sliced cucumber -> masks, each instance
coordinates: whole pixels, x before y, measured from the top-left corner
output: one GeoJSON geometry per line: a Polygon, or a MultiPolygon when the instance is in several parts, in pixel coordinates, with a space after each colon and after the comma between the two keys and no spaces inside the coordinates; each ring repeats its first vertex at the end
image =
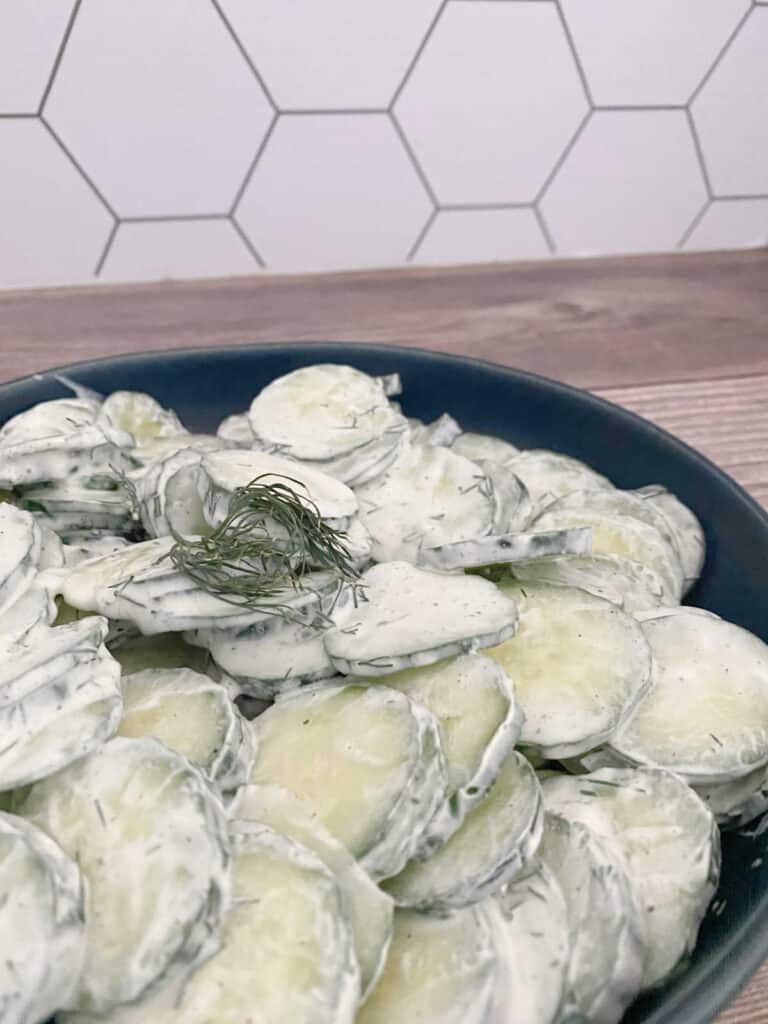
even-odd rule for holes
{"type": "Polygon", "coordinates": [[[532,560],[536,561],[554,556],[589,555],[591,548],[591,531],[587,528],[526,533],[520,532],[501,536],[491,535],[473,540],[463,541],[432,547],[422,547],[418,553],[418,562],[423,565],[443,570],[510,564],[532,560]]]}
{"type": "Polygon", "coordinates": [[[180,756],[152,739],[111,739],[101,750],[35,785],[19,810],[52,837],[79,865],[86,880],[86,955],[72,1008],[103,1013],[118,1004],[135,1000],[175,962],[194,963],[199,956],[208,955],[228,899],[229,846],[223,809],[199,772],[180,756]]]}
{"type": "Polygon", "coordinates": [[[131,451],[131,458],[141,467],[147,467],[159,460],[167,458],[183,450],[189,449],[202,453],[219,450],[227,446],[226,442],[215,436],[207,434],[182,434],[173,436],[147,439],[131,451]]]}
{"type": "Polygon", "coordinates": [[[553,758],[572,757],[597,746],[611,735],[651,683],[651,659],[648,644],[636,620],[611,603],[574,588],[537,583],[508,582],[498,588],[519,606],[520,618],[517,636],[486,652],[512,677],[525,718],[520,741],[542,756],[553,758]]]}
{"type": "Polygon", "coordinates": [[[41,535],[41,545],[39,565],[40,571],[62,568],[65,564],[64,553],[64,545],[56,533],[46,525],[38,523],[41,535]]]}
{"type": "Polygon", "coordinates": [[[636,763],[665,767],[682,775],[687,781],[708,784],[729,781],[745,775],[768,762],[768,645],[745,629],[712,616],[697,614],[695,610],[680,608],[644,617],[641,625],[653,655],[653,685],[611,739],[611,746],[622,756],[636,763]]]}
{"type": "Polygon", "coordinates": [[[153,737],[185,757],[194,765],[223,793],[235,790],[247,781],[256,754],[253,732],[222,687],[206,676],[186,668],[149,669],[126,676],[123,685],[124,710],[117,734],[126,737],[153,737]]]}
{"type": "Polygon", "coordinates": [[[402,393],[402,381],[399,373],[395,372],[390,374],[382,375],[375,378],[380,384],[385,395],[389,398],[399,397],[402,393]]]}
{"type": "Polygon", "coordinates": [[[350,602],[333,612],[334,627],[325,634],[326,649],[336,670],[346,674],[381,676],[406,668],[424,666],[457,654],[503,642],[514,634],[517,620],[516,605],[490,582],[476,577],[451,575],[419,569],[406,562],[392,562],[372,567],[361,576],[358,603],[350,602]]]}
{"type": "Polygon", "coordinates": [[[470,432],[462,432],[454,441],[451,446],[455,452],[473,461],[489,461],[502,464],[506,464],[510,459],[520,454],[520,450],[509,442],[494,436],[470,432]]]}
{"type": "Polygon", "coordinates": [[[21,818],[0,812],[0,1005],[0,1016],[4,1024],[27,1024],[43,1020],[69,1001],[75,988],[85,949],[84,894],[79,869],[48,836],[21,818]]]}
{"type": "Polygon", "coordinates": [[[39,519],[58,534],[67,534],[74,530],[103,531],[113,534],[129,534],[135,526],[130,501],[122,488],[101,489],[85,486],[82,479],[78,477],[35,486],[25,489],[21,501],[22,507],[34,512],[39,519]]]}
{"type": "Polygon", "coordinates": [[[625,868],[643,917],[647,953],[643,971],[642,987],[647,989],[664,983],[680,960],[693,949],[701,920],[716,889],[719,876],[720,854],[719,834],[712,814],[700,798],[674,774],[660,769],[604,769],[587,775],[575,776],[554,773],[542,779],[546,808],[571,821],[579,821],[605,839],[616,844],[624,859],[625,868]]]}
{"type": "Polygon", "coordinates": [[[554,1024],[564,1019],[561,1014],[565,1002],[570,941],[570,926],[566,903],[559,885],[552,874],[544,865],[537,871],[503,887],[489,904],[493,912],[499,969],[495,995],[489,1024],[554,1024]]]}
{"type": "Polygon", "coordinates": [[[421,909],[445,910],[474,904],[493,894],[504,884],[528,868],[539,844],[542,832],[543,814],[540,788],[534,770],[521,754],[513,750],[508,755],[484,800],[469,812],[461,826],[440,848],[426,859],[411,861],[400,874],[387,880],[383,886],[398,905],[421,909]]]}
{"type": "Polygon", "coordinates": [[[290,488],[301,502],[316,511],[319,516],[341,529],[346,527],[358,510],[358,501],[353,491],[338,480],[310,466],[305,466],[293,460],[257,451],[227,450],[208,454],[202,461],[202,478],[199,491],[204,495],[203,508],[208,522],[215,528],[226,518],[232,493],[256,480],[263,484],[280,483],[290,488]]]}
{"type": "Polygon", "coordinates": [[[402,559],[415,561],[421,548],[474,539],[492,533],[497,509],[494,487],[481,467],[446,448],[410,443],[384,475],[357,489],[362,519],[373,537],[373,558],[380,562],[402,559]]]}
{"type": "Polygon", "coordinates": [[[443,414],[430,423],[413,427],[410,432],[411,440],[416,444],[451,447],[461,433],[461,428],[454,418],[447,413],[443,414]]]}
{"type": "MultiPolygon", "coordinates": [[[[409,436],[406,421],[397,413],[392,425],[383,431],[381,435],[373,440],[337,457],[312,463],[325,473],[336,478],[351,487],[358,487],[368,483],[385,473],[400,456],[407,445],[409,436]]],[[[281,454],[282,449],[275,449],[277,454],[281,454]]]]}
{"type": "Polygon", "coordinates": [[[522,480],[530,495],[535,509],[540,511],[549,503],[573,491],[586,490],[610,490],[614,488],[609,480],[579,460],[563,454],[542,449],[532,449],[521,452],[515,457],[504,460],[506,466],[522,480]]]}
{"type": "Polygon", "coordinates": [[[678,605],[682,595],[684,578],[681,562],[677,551],[659,531],[656,527],[633,516],[607,513],[582,509],[561,508],[558,503],[551,504],[533,523],[535,529],[561,529],[588,527],[592,529],[592,549],[594,554],[615,555],[638,562],[655,573],[661,579],[663,586],[663,604],[678,605]]]}
{"type": "Polygon", "coordinates": [[[174,532],[183,535],[207,535],[211,531],[203,513],[203,504],[199,492],[199,485],[202,478],[202,452],[194,448],[183,448],[162,458],[157,459],[139,473],[134,474],[136,493],[142,524],[149,535],[153,537],[169,536],[174,532]]]}
{"type": "Polygon", "coordinates": [[[370,991],[382,971],[392,936],[393,920],[393,902],[375,884],[342,844],[320,824],[310,805],[302,801],[282,787],[249,785],[240,789],[230,810],[231,828],[237,832],[239,820],[260,822],[272,828],[315,853],[335,877],[340,888],[346,914],[352,928],[355,951],[360,970],[362,999],[370,991]]]}
{"type": "Polygon", "coordinates": [[[569,822],[555,815],[546,814],[542,841],[538,853],[541,862],[550,870],[560,886],[567,907],[571,945],[568,966],[566,1010],[598,1024],[613,1024],[621,1019],[627,1007],[640,991],[645,955],[644,928],[640,909],[636,901],[620,855],[611,845],[577,821],[569,822]]]}
{"type": "Polygon", "coordinates": [[[112,654],[121,666],[123,679],[129,675],[149,669],[167,669],[186,668],[203,674],[208,664],[208,654],[205,650],[187,643],[181,635],[176,633],[165,633],[147,637],[141,636],[129,637],[117,646],[111,648],[112,654]]]}
{"type": "Polygon", "coordinates": [[[685,589],[689,591],[700,575],[706,558],[706,542],[702,526],[695,514],[675,496],[659,485],[650,485],[635,491],[636,494],[657,508],[667,520],[675,536],[685,575],[685,589]]]}
{"type": "Polygon", "coordinates": [[[137,445],[159,438],[175,437],[189,433],[172,410],[166,409],[151,396],[143,392],[125,391],[114,391],[105,398],[98,415],[97,422],[106,424],[131,435],[137,445]]]}
{"type": "Polygon", "coordinates": [[[520,479],[496,462],[484,460],[477,463],[481,468],[493,488],[495,512],[492,528],[494,534],[518,533],[526,529],[532,516],[532,503],[526,487],[520,479]]]}
{"type": "Polygon", "coordinates": [[[23,594],[29,586],[39,567],[41,554],[42,536],[34,518],[30,513],[5,502],[0,502],[0,616],[23,594]]]}
{"type": "Polygon", "coordinates": [[[255,438],[247,413],[229,415],[223,419],[216,430],[216,436],[226,443],[229,448],[252,448],[255,438]]]}
{"type": "Polygon", "coordinates": [[[657,573],[639,563],[617,555],[593,554],[569,554],[516,562],[512,569],[513,575],[519,580],[554,584],[575,587],[611,602],[631,613],[657,608],[663,600],[663,582],[657,573]]]}
{"type": "Polygon", "coordinates": [[[438,722],[446,765],[448,787],[446,798],[429,824],[422,843],[422,849],[440,846],[457,830],[468,813],[483,800],[520,735],[523,718],[509,677],[492,659],[476,654],[467,654],[425,667],[405,670],[385,677],[386,684],[427,708],[438,722]]]}
{"type": "Polygon", "coordinates": [[[446,776],[437,723],[430,713],[398,691],[379,685],[365,685],[313,686],[281,699],[255,721],[257,755],[250,781],[280,785],[311,804],[320,822],[337,838],[375,879],[396,874],[417,849],[426,825],[445,796],[446,776]]]}
{"type": "MultiPolygon", "coordinates": [[[[247,1020],[291,1024],[353,1024],[358,991],[357,969],[351,947],[349,926],[343,915],[339,889],[332,874],[313,853],[265,826],[253,826],[233,834],[233,902],[224,919],[217,950],[213,956],[195,970],[171,970],[166,978],[137,1003],[115,1009],[106,1019],[112,1024],[238,1024],[247,1020]]],[[[82,1014],[66,1017],[66,1024],[93,1024],[106,1018],[82,1014]]]]}
{"type": "Polygon", "coordinates": [[[129,542],[123,537],[107,534],[99,534],[79,538],[76,542],[62,544],[64,560],[64,566],[73,567],[85,561],[111,554],[127,547],[129,542]]]}
{"type": "Polygon", "coordinates": [[[130,436],[118,431],[109,431],[94,424],[88,424],[65,433],[8,443],[0,442],[0,486],[6,487],[27,486],[42,482],[62,480],[85,469],[117,474],[130,468],[130,462],[125,451],[133,445],[130,436]]]}
{"type": "Polygon", "coordinates": [[[101,402],[86,398],[72,397],[42,402],[14,416],[0,427],[0,447],[24,441],[69,434],[74,430],[93,424],[99,412],[101,402]]]}
{"type": "MultiPolygon", "coordinates": [[[[4,611],[2,617],[2,633],[6,639],[22,637],[40,625],[49,626],[55,622],[57,614],[56,602],[48,591],[40,582],[42,577],[38,577],[13,604],[4,611]]],[[[0,649],[2,649],[2,641],[0,641],[0,649]]]]}
{"type": "Polygon", "coordinates": [[[721,828],[739,828],[765,813],[768,808],[768,766],[762,766],[745,776],[726,782],[711,785],[697,784],[693,787],[710,809],[721,828]]]}
{"type": "Polygon", "coordinates": [[[406,422],[390,407],[381,381],[349,366],[330,364],[322,364],[302,368],[275,379],[256,396],[249,409],[249,421],[256,437],[263,446],[277,446],[283,453],[306,461],[329,460],[349,453],[361,446],[381,438],[384,431],[406,422]]]}
{"type": "Polygon", "coordinates": [[[480,908],[468,908],[443,917],[434,917],[401,909],[396,912],[394,935],[384,973],[367,1002],[358,1012],[356,1024],[406,1024],[485,1024],[492,997],[497,967],[492,932],[487,912],[480,908]]]}

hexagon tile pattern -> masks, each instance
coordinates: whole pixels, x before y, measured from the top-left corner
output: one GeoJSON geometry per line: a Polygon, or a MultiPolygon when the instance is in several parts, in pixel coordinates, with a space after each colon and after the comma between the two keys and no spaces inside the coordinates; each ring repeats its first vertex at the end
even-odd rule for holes
{"type": "Polygon", "coordinates": [[[501,3],[490,0],[448,3],[395,106],[395,112],[441,204],[529,202],[533,200],[588,109],[585,94],[555,6],[550,2],[501,3]]]}
{"type": "Polygon", "coordinates": [[[438,213],[417,250],[413,262],[427,265],[473,263],[534,259],[549,255],[548,246],[534,212],[530,209],[501,209],[479,210],[444,210],[438,213]]]}
{"type": "Polygon", "coordinates": [[[768,8],[755,7],[739,33],[692,105],[693,117],[700,135],[713,188],[715,195],[744,195],[752,193],[768,194],[768,8]]]}
{"type": "Polygon", "coordinates": [[[207,220],[131,222],[124,222],[119,227],[102,269],[101,276],[105,281],[129,281],[213,277],[250,274],[259,270],[259,266],[232,224],[227,219],[207,220]]]}
{"type": "Polygon", "coordinates": [[[130,0],[101,0],[81,7],[44,112],[48,120],[121,217],[227,212],[272,118],[272,110],[258,82],[209,0],[130,0]]]}
{"type": "Polygon", "coordinates": [[[685,105],[750,4],[749,0],[599,0],[560,0],[583,66],[593,100],[598,105],[685,105]]]}
{"type": "Polygon", "coordinates": [[[351,266],[360,267],[402,263],[431,213],[431,203],[389,117],[383,114],[354,115],[295,115],[282,117],[272,133],[235,215],[271,270],[328,270],[351,266]]]}
{"type": "Polygon", "coordinates": [[[544,197],[541,208],[560,254],[579,255],[621,251],[628,252],[659,251],[674,248],[707,197],[686,115],[681,111],[640,111],[595,113],[564,162],[544,197]]]}
{"type": "Polygon", "coordinates": [[[23,0],[23,3],[4,4],[0,11],[0,113],[35,113],[40,103],[74,4],[74,0],[58,0],[53,4],[48,0],[23,0]]]}
{"type": "Polygon", "coordinates": [[[281,109],[302,109],[386,108],[439,7],[440,0],[326,0],[219,0],[221,7],[281,109]]]}
{"type": "Polygon", "coordinates": [[[60,282],[65,275],[69,283],[89,280],[112,227],[112,218],[39,120],[20,120],[0,120],[0,211],[0,281],[7,287],[41,286],[60,282]]]}
{"type": "Polygon", "coordinates": [[[687,250],[737,249],[768,246],[768,199],[746,199],[744,200],[716,200],[709,206],[688,237],[683,247],[687,250]]]}

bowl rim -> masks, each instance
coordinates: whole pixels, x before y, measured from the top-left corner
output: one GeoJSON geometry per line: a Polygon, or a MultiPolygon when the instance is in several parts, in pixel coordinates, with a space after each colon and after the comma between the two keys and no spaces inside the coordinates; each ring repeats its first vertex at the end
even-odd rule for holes
{"type": "MultiPolygon", "coordinates": [[[[727,473],[706,456],[672,434],[636,413],[581,387],[552,379],[540,374],[468,355],[449,353],[414,346],[348,341],[314,339],[299,341],[245,342],[222,345],[185,346],[171,349],[156,349],[102,356],[27,374],[0,383],[0,402],[13,397],[14,392],[29,384],[54,382],[65,388],[70,387],[62,378],[112,365],[116,371],[158,359],[171,362],[207,354],[216,358],[262,352],[277,354],[287,349],[294,353],[311,356],[313,349],[334,349],[333,359],[343,359],[344,354],[389,355],[395,360],[403,356],[410,356],[431,362],[447,363],[466,370],[479,366],[498,375],[528,382],[553,393],[569,397],[619,419],[632,429],[662,441],[701,469],[715,476],[733,499],[750,514],[757,517],[768,532],[768,511],[727,473]]],[[[683,1011],[689,1024],[702,1024],[713,1019],[744,987],[768,957],[768,892],[766,888],[739,925],[717,946],[716,961],[704,976],[685,978],[663,1005],[652,1010],[646,1019],[646,1024],[678,1024],[683,1011]],[[729,970],[724,978],[718,968],[727,963],[729,970]]]]}

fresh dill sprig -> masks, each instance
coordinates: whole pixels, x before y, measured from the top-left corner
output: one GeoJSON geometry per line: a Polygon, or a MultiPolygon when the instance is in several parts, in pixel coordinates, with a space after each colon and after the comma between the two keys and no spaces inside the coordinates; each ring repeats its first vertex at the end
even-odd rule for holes
{"type": "Polygon", "coordinates": [[[306,496],[299,497],[296,491],[305,487],[301,482],[286,476],[283,482],[261,483],[266,475],[274,482],[275,474],[264,474],[233,491],[225,520],[208,536],[192,539],[173,533],[175,543],[168,555],[174,566],[193,580],[202,590],[232,604],[293,620],[297,618],[290,606],[274,602],[275,598],[289,590],[310,592],[311,586],[305,575],[309,569],[330,571],[339,584],[354,581],[358,575],[342,533],[328,525],[321,517],[316,505],[306,496]]]}

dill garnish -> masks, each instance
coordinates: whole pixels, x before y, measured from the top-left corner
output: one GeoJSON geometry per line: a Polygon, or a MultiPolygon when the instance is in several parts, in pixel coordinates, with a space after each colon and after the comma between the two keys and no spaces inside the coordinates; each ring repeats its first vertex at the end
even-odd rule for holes
{"type": "Polygon", "coordinates": [[[266,475],[274,482],[276,474],[264,474],[233,491],[225,520],[208,537],[186,538],[173,531],[175,543],[168,556],[176,568],[192,579],[202,590],[232,604],[280,616],[290,621],[296,617],[289,605],[276,603],[274,599],[288,590],[311,591],[311,581],[305,575],[310,569],[330,572],[340,584],[354,581],[358,576],[343,533],[331,527],[322,519],[314,502],[296,493],[304,484],[287,476],[282,478],[291,484],[279,482],[261,483],[266,475]]]}

